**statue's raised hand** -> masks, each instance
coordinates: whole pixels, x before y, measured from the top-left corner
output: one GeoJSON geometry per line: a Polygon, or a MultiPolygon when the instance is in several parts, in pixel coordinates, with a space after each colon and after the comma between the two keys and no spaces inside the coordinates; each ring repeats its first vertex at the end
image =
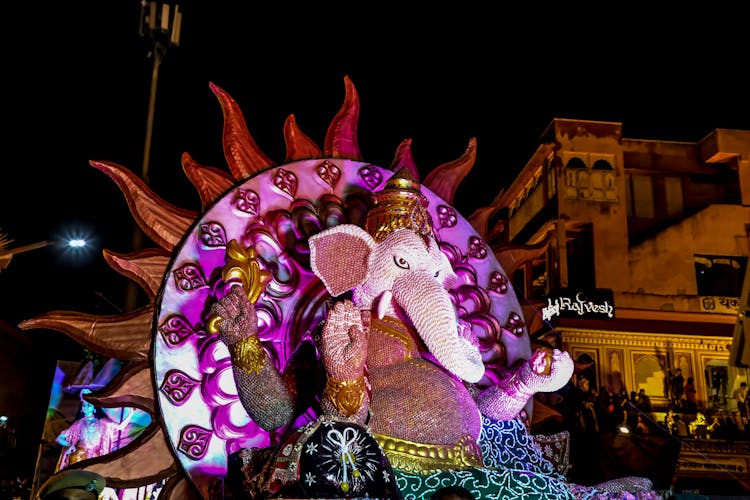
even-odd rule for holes
{"type": "Polygon", "coordinates": [[[281,375],[268,357],[258,336],[258,321],[255,307],[247,295],[244,287],[234,285],[224,297],[210,307],[211,316],[207,328],[210,333],[216,333],[227,346],[231,357],[232,367],[240,401],[252,420],[264,429],[269,431],[290,423],[294,417],[294,399],[281,375]]]}
{"type": "Polygon", "coordinates": [[[228,294],[211,306],[210,311],[212,316],[217,318],[218,335],[225,344],[230,347],[241,341],[253,336],[257,337],[258,327],[255,307],[245,294],[244,289],[240,286],[232,286],[228,294]]]}
{"type": "Polygon", "coordinates": [[[328,375],[337,380],[344,381],[356,379],[364,373],[364,367],[367,351],[367,336],[370,326],[370,311],[360,311],[349,299],[342,302],[337,302],[333,308],[329,310],[322,333],[321,346],[324,362],[328,375]]]}

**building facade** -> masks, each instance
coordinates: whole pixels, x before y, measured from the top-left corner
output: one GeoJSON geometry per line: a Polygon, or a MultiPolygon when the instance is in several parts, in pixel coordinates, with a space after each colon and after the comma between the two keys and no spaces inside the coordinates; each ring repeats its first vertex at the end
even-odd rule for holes
{"type": "Polygon", "coordinates": [[[496,212],[489,222],[490,245],[497,249],[515,244],[538,251],[520,267],[502,262],[517,290],[529,303],[527,320],[532,337],[557,334],[574,359],[593,361],[589,374],[592,386],[613,392],[645,390],[656,409],[666,409],[670,402],[669,378],[679,367],[685,380],[694,377],[699,408],[736,409],[732,393],[742,380],[749,380],[746,368],[729,361],[750,250],[750,131],[718,129],[696,143],[623,138],[621,123],[554,119],[544,134],[538,149],[509,187],[492,202],[496,212]]]}

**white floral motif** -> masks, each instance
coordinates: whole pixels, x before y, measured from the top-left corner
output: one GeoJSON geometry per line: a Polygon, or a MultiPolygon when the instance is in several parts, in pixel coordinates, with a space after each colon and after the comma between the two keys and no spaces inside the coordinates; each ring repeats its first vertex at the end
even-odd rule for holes
{"type": "Polygon", "coordinates": [[[316,482],[315,478],[312,473],[308,472],[306,474],[305,481],[309,487],[310,486],[312,485],[316,482]]]}
{"type": "Polygon", "coordinates": [[[317,453],[317,449],[318,447],[316,443],[308,443],[306,447],[306,453],[309,455],[313,455],[317,453]]]}

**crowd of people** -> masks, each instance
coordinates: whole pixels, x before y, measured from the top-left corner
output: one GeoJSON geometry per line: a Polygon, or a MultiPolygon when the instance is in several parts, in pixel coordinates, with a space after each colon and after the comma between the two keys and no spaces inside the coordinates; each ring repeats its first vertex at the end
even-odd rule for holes
{"type": "Polygon", "coordinates": [[[647,432],[646,427],[654,418],[651,400],[644,389],[628,392],[624,389],[615,394],[603,387],[599,389],[592,387],[590,380],[586,377],[577,377],[573,387],[566,396],[569,400],[569,412],[575,417],[570,428],[582,433],[597,433],[618,432],[623,425],[627,426],[631,432],[647,432]]]}
{"type": "Polygon", "coordinates": [[[661,412],[655,414],[651,399],[643,388],[628,393],[624,388],[618,393],[612,393],[606,387],[594,388],[590,379],[584,376],[574,376],[564,394],[565,404],[558,408],[563,414],[563,425],[576,434],[620,432],[625,428],[633,434],[652,434],[659,433],[680,438],[703,438],[737,440],[750,440],[749,397],[748,383],[744,382],[734,391],[733,397],[737,408],[713,408],[704,414],[698,407],[694,377],[683,378],[681,371],[678,367],[670,377],[668,410],[662,419],[661,412]]]}
{"type": "Polygon", "coordinates": [[[669,386],[669,397],[673,407],[681,412],[690,414],[694,414],[698,411],[697,398],[697,392],[694,377],[690,376],[687,380],[683,377],[681,368],[676,368],[674,372],[668,372],[669,386]]]}
{"type": "Polygon", "coordinates": [[[750,425],[740,420],[734,412],[728,412],[721,409],[715,411],[707,418],[702,412],[698,412],[694,415],[675,413],[673,408],[669,408],[664,418],[663,425],[674,436],[680,438],[707,439],[719,439],[731,441],[744,440],[750,440],[750,425]]]}

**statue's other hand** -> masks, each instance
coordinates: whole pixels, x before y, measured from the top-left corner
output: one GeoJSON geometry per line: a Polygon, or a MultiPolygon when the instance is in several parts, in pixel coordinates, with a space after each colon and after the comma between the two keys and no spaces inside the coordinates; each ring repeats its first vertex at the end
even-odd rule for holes
{"type": "Polygon", "coordinates": [[[524,384],[531,389],[532,393],[541,392],[552,392],[558,390],[566,384],[572,375],[574,368],[573,360],[567,352],[556,349],[552,350],[546,349],[537,349],[532,355],[528,362],[527,369],[523,371],[524,384]]]}

